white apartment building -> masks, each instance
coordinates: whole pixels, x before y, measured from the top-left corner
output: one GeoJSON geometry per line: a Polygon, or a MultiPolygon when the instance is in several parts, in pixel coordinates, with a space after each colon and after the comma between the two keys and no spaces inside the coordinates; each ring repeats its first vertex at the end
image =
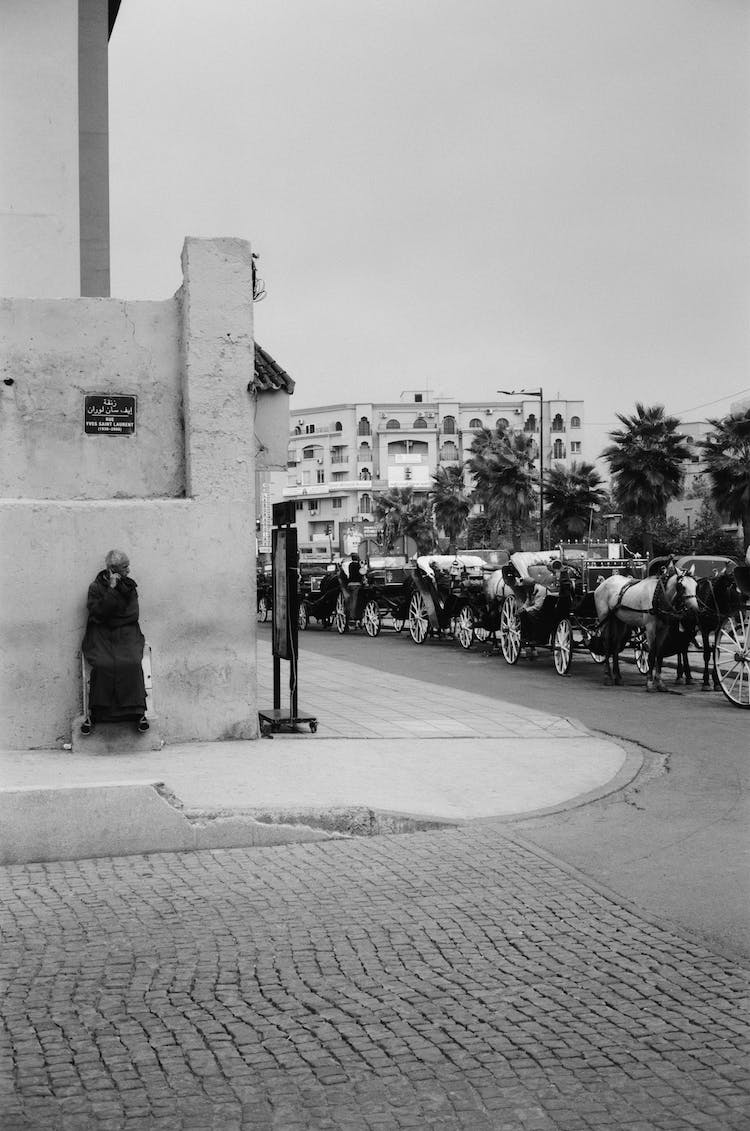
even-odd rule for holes
{"type": "Polygon", "coordinates": [[[475,432],[482,427],[494,428],[499,420],[542,438],[544,467],[583,459],[583,401],[545,400],[540,434],[540,396],[524,394],[497,400],[462,402],[452,397],[435,396],[429,389],[403,392],[397,402],[360,402],[291,409],[287,480],[282,490],[283,498],[296,500],[299,544],[323,541],[334,550],[344,549],[346,528],[356,524],[372,524],[373,495],[394,487],[412,487],[417,498],[432,488],[432,477],[440,465],[459,466],[466,460],[475,432]]]}

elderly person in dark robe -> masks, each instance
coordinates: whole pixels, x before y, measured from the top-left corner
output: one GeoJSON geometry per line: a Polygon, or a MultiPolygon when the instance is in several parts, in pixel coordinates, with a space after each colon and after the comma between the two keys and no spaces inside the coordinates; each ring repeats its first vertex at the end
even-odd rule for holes
{"type": "Polygon", "coordinates": [[[89,715],[84,721],[80,730],[89,734],[95,721],[135,721],[139,731],[149,730],[146,714],[146,697],[142,662],[144,638],[139,625],[139,603],[136,583],[129,576],[129,559],[123,551],[112,550],[106,555],[105,567],[89,586],[87,599],[88,619],[82,650],[91,668],[89,699],[89,715]]]}

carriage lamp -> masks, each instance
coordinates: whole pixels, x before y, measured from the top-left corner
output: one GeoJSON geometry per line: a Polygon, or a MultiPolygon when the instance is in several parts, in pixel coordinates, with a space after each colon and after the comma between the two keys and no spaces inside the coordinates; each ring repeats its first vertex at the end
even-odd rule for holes
{"type": "Polygon", "coordinates": [[[540,419],[539,423],[540,429],[539,456],[540,460],[539,481],[540,503],[540,529],[539,533],[540,543],[540,550],[544,551],[544,487],[543,434],[543,390],[541,385],[538,390],[497,390],[497,394],[512,395],[524,395],[538,397],[540,401],[540,419]]]}

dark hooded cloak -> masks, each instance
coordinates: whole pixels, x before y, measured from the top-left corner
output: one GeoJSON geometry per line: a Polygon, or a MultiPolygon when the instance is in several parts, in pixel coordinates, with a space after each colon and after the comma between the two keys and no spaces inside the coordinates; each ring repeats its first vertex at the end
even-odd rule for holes
{"type": "Polygon", "coordinates": [[[140,719],[146,711],[146,699],[142,662],[144,638],[139,625],[139,607],[136,583],[128,577],[121,577],[114,588],[110,587],[108,570],[102,570],[89,587],[87,600],[88,620],[81,651],[92,668],[89,696],[90,713],[99,721],[126,719],[140,719]]]}

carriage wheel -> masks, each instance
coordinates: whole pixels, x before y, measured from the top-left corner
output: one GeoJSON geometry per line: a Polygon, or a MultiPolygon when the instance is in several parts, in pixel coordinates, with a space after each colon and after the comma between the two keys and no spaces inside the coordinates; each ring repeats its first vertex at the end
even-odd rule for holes
{"type": "Polygon", "coordinates": [[[298,626],[299,630],[303,631],[307,630],[309,623],[309,615],[306,604],[302,601],[299,605],[298,612],[298,626]]]}
{"type": "Polygon", "coordinates": [[[507,663],[514,664],[518,661],[521,647],[521,629],[517,603],[515,597],[509,595],[503,603],[499,631],[502,654],[507,663]]]}
{"type": "Polygon", "coordinates": [[[634,651],[634,658],[637,669],[642,675],[647,675],[649,670],[649,651],[646,633],[643,628],[638,628],[633,631],[632,638],[632,643],[634,651]]]}
{"type": "Polygon", "coordinates": [[[486,642],[490,636],[490,631],[483,627],[475,625],[474,628],[474,635],[476,640],[481,643],[486,642]]]}
{"type": "Polygon", "coordinates": [[[339,593],[337,598],[336,605],[333,617],[333,622],[337,632],[342,635],[348,631],[348,618],[346,604],[346,599],[344,593],[339,593]]]}
{"type": "Polygon", "coordinates": [[[406,621],[404,617],[394,614],[392,617],[393,630],[397,633],[401,633],[405,625],[406,621]]]}
{"type": "Polygon", "coordinates": [[[409,627],[409,631],[413,641],[418,644],[422,643],[427,634],[429,626],[429,619],[427,609],[423,598],[419,592],[413,594],[410,601],[408,619],[409,627]]]}
{"type": "Polygon", "coordinates": [[[555,668],[558,674],[564,676],[569,672],[572,663],[573,643],[573,638],[571,622],[568,618],[563,618],[556,626],[553,639],[553,656],[555,668]]]}
{"type": "Polygon", "coordinates": [[[714,660],[715,672],[723,693],[734,705],[745,709],[750,708],[750,610],[744,609],[729,617],[724,621],[717,633],[714,650],[714,660]]]}
{"type": "Polygon", "coordinates": [[[381,622],[379,606],[376,601],[371,599],[365,605],[362,616],[362,624],[366,633],[370,637],[375,637],[379,634],[381,627],[381,622]]]}
{"type": "Polygon", "coordinates": [[[269,608],[267,599],[264,597],[260,597],[257,604],[257,620],[259,623],[263,623],[267,621],[269,613],[269,608]]]}
{"type": "Polygon", "coordinates": [[[460,609],[454,623],[454,634],[460,646],[464,649],[469,649],[473,643],[474,635],[474,615],[472,609],[467,605],[463,605],[460,609]]]}

